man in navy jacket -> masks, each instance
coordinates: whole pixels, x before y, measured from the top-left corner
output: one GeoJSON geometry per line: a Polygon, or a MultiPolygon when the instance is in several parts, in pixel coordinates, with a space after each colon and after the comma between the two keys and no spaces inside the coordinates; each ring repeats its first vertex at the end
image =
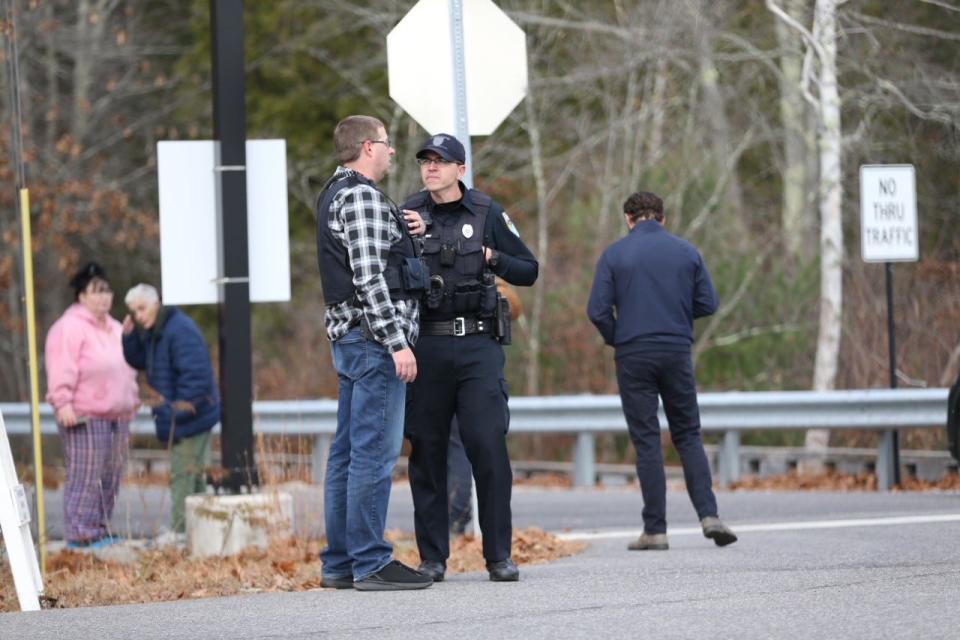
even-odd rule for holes
{"type": "Polygon", "coordinates": [[[210,358],[202,335],[192,320],[174,306],[161,306],[157,290],[150,285],[138,284],[127,293],[125,301],[141,329],[136,330],[130,314],[123,321],[123,350],[126,361],[133,368],[144,371],[154,397],[146,401],[152,408],[158,440],[170,448],[171,460],[171,530],[182,534],[185,529],[184,507],[186,495],[206,492],[206,468],[210,463],[211,430],[220,421],[220,406],[210,358]]]}
{"type": "Polygon", "coordinates": [[[694,246],[664,230],[663,200],[649,192],[637,192],[629,197],[623,207],[629,234],[608,247],[599,260],[587,308],[588,316],[598,329],[607,345],[614,346],[618,384],[629,432],[637,453],[637,471],[643,496],[643,534],[628,546],[632,550],[667,550],[668,546],[666,531],[666,490],[658,416],[658,396],[662,398],[672,440],[680,455],[688,493],[695,508],[705,536],[721,546],[735,542],[738,538],[719,520],[710,471],[700,435],[700,423],[691,355],[694,319],[715,313],[719,302],[705,264],[694,246]]]}

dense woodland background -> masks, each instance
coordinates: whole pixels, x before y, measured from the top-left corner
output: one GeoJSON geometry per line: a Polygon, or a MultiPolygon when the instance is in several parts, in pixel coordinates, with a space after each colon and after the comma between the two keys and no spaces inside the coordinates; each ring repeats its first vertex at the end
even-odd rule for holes
{"type": "MultiPolygon", "coordinates": [[[[910,163],[916,167],[921,260],[894,266],[900,386],[948,386],[958,372],[960,338],[960,3],[944,0],[688,0],[596,1],[498,0],[528,36],[529,95],[492,136],[473,140],[475,183],[504,204],[542,265],[539,283],[519,292],[526,308],[507,353],[512,394],[615,393],[612,358],[583,312],[595,263],[604,246],[624,233],[620,205],[630,192],[645,188],[665,197],[669,229],[700,247],[722,299],[720,312],[697,325],[697,378],[703,391],[885,387],[888,381],[883,267],[860,259],[858,167],[867,163],[910,163]],[[836,345],[830,344],[826,309],[835,311],[836,345]],[[835,111],[831,112],[831,65],[836,71],[835,111]],[[833,268],[841,299],[826,284],[833,268]]],[[[160,284],[156,159],[158,140],[212,138],[208,3],[201,0],[6,0],[16,8],[27,184],[31,191],[40,340],[71,299],[68,276],[85,259],[104,262],[115,281],[115,316],[122,319],[125,290],[140,280],[160,284]]],[[[254,306],[255,398],[264,399],[334,397],[336,385],[322,323],[323,304],[315,256],[312,200],[333,168],[332,128],[351,112],[380,116],[398,150],[396,171],[382,185],[397,200],[420,186],[413,154],[426,134],[387,95],[385,37],[414,1],[277,0],[245,3],[248,136],[287,139],[293,301],[254,306]]],[[[3,74],[0,155],[0,400],[17,401],[28,398],[24,323],[8,64],[3,74]]],[[[189,307],[216,351],[216,308],[189,307]]],[[[430,91],[435,56],[432,35],[422,40],[423,90],[430,91]]]]}

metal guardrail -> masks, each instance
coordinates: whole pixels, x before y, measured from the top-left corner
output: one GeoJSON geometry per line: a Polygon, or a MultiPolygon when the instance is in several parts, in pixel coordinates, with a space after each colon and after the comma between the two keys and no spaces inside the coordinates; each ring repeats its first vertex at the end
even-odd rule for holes
{"type": "MultiPolygon", "coordinates": [[[[699,394],[702,429],[707,432],[721,432],[725,435],[718,455],[719,479],[723,484],[739,479],[740,435],[743,431],[826,429],[877,430],[884,434],[878,452],[878,485],[887,489],[891,484],[893,466],[892,429],[943,426],[946,421],[948,388],[932,389],[877,389],[816,392],[811,391],[757,392],[716,392],[699,394]]],[[[511,434],[576,434],[577,439],[574,451],[574,483],[578,486],[592,486],[596,477],[594,437],[598,434],[626,432],[619,395],[570,395],[538,397],[515,397],[510,400],[511,434]]],[[[255,432],[273,435],[304,435],[314,437],[314,479],[322,479],[325,465],[325,454],[336,428],[337,400],[255,401],[253,408],[255,432]]],[[[24,403],[0,403],[8,434],[26,434],[30,432],[29,406],[24,403]]],[[[155,428],[148,412],[144,410],[138,414],[131,426],[131,433],[152,434],[155,428]]],[[[51,408],[44,404],[41,409],[41,433],[57,434],[51,408]]],[[[659,414],[661,429],[668,429],[661,406],[659,414]]]]}

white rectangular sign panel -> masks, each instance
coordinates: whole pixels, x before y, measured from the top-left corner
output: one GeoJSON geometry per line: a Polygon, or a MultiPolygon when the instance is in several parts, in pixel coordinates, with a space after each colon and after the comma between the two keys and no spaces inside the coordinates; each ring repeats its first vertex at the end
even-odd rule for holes
{"type": "MultiPolygon", "coordinates": [[[[217,224],[216,176],[217,152],[216,141],[162,141],[157,146],[160,217],[162,297],[165,304],[207,304],[220,302],[219,239],[217,224]]],[[[290,301],[290,271],[285,140],[247,140],[246,145],[246,169],[250,302],[290,301]]]]}
{"type": "Polygon", "coordinates": [[[860,169],[861,216],[862,234],[862,257],[865,262],[917,261],[919,257],[918,222],[916,202],[915,174],[913,165],[862,165],[860,169]]]}

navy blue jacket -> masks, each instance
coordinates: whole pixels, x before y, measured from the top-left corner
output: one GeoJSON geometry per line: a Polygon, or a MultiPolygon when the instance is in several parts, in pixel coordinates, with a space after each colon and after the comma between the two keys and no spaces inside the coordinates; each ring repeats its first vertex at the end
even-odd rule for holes
{"type": "Polygon", "coordinates": [[[596,325],[606,344],[614,346],[616,357],[642,351],[689,351],[693,341],[693,319],[713,314],[718,306],[718,298],[707,269],[698,251],[689,243],[669,233],[656,220],[640,220],[628,234],[608,247],[599,260],[587,308],[588,317],[596,325]]]}
{"type": "Polygon", "coordinates": [[[172,425],[174,425],[174,442],[208,431],[220,421],[220,406],[209,355],[202,335],[192,320],[175,307],[164,306],[159,310],[154,327],[148,330],[138,329],[123,337],[124,357],[130,366],[139,370],[145,370],[148,384],[163,397],[164,402],[153,409],[157,439],[164,443],[168,442],[172,425]],[[174,412],[171,405],[175,401],[187,401],[194,405],[196,414],[186,411],[174,412]]]}

